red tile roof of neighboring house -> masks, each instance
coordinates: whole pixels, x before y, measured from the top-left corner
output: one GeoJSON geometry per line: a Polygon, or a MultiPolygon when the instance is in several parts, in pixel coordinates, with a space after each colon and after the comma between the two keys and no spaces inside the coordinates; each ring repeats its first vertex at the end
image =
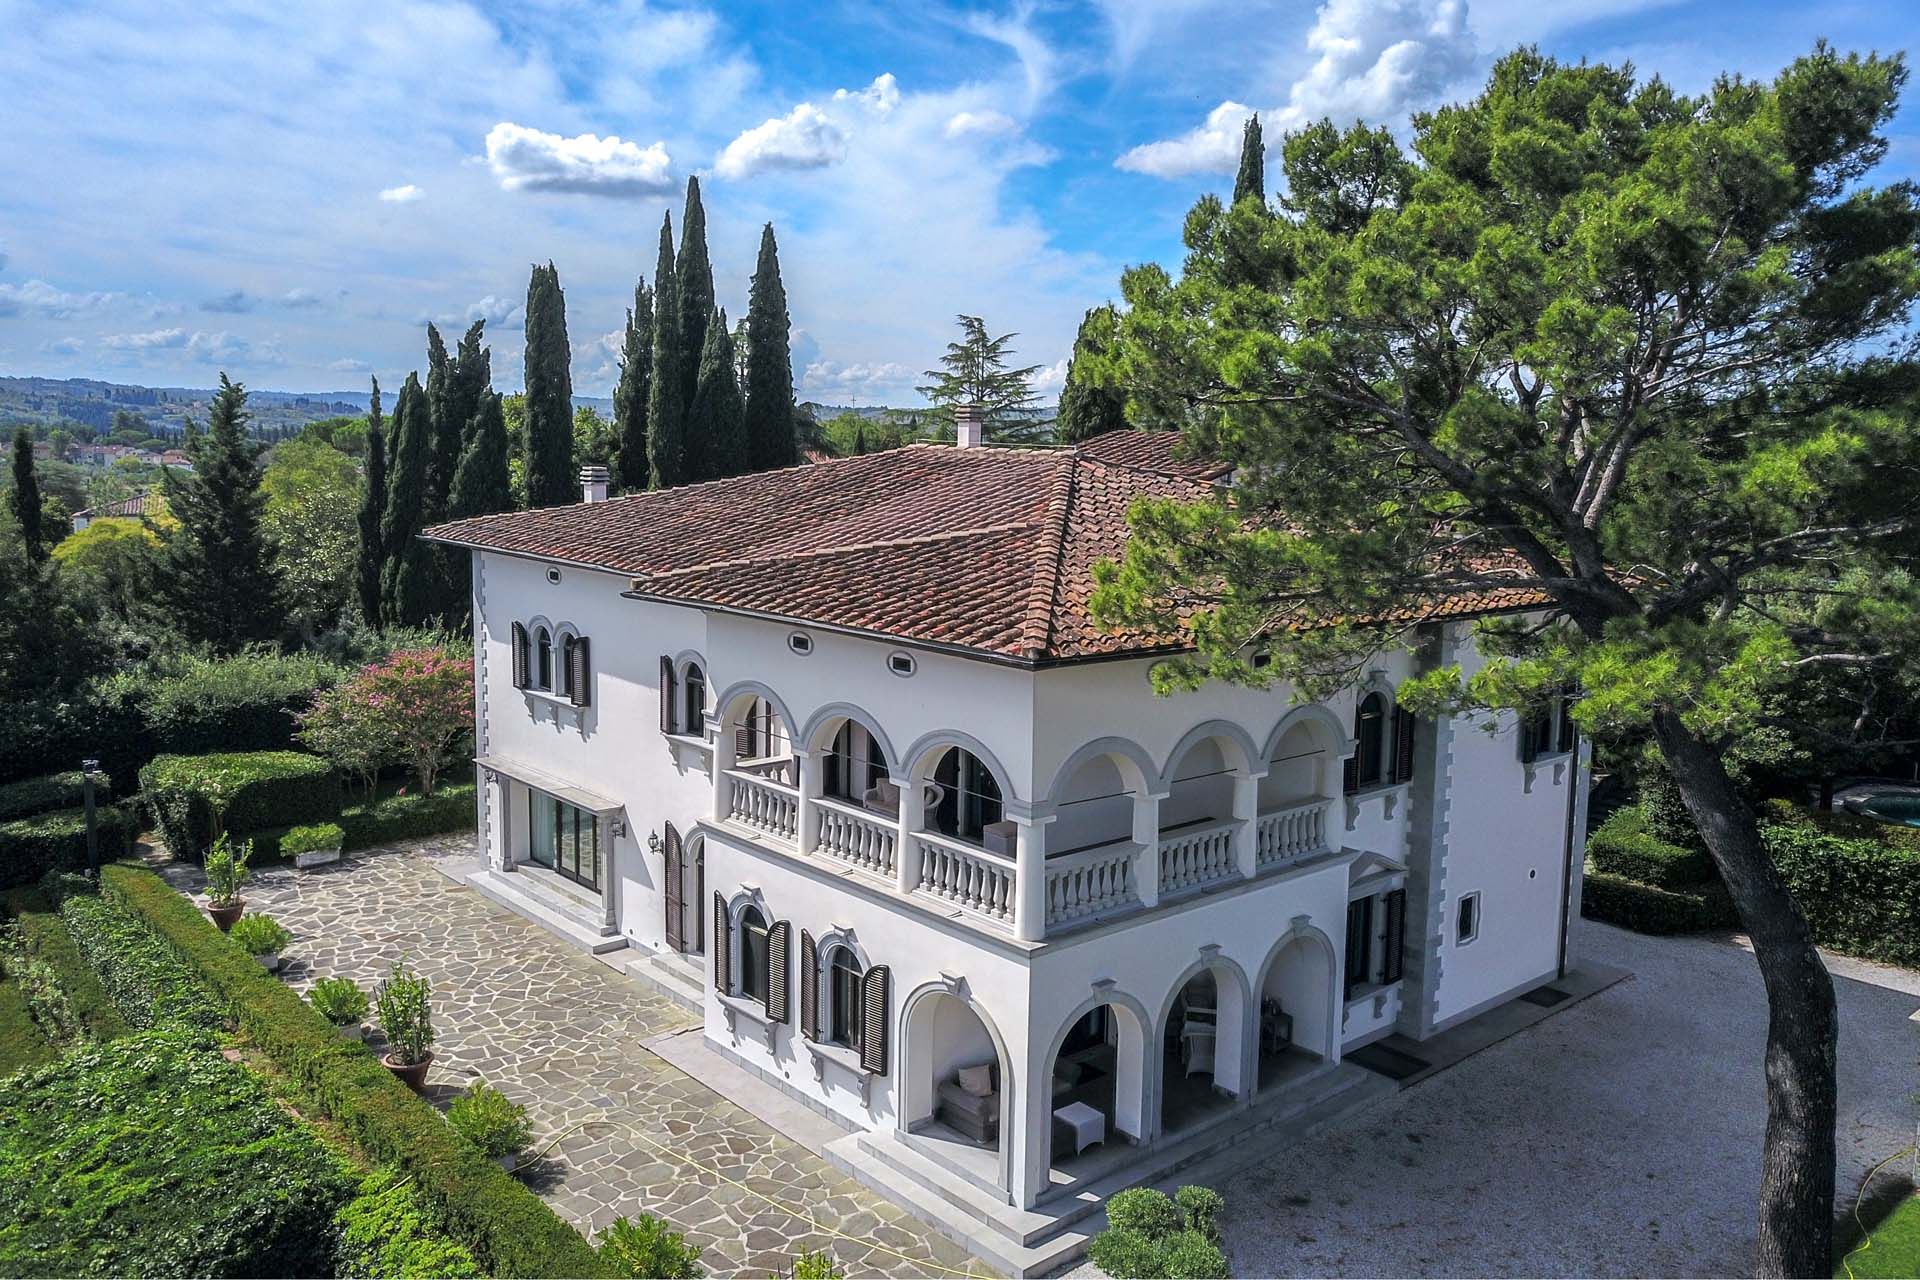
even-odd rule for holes
{"type": "Polygon", "coordinates": [[[84,509],[73,513],[74,519],[141,518],[147,514],[149,495],[145,493],[97,507],[84,509]]]}
{"type": "MultiPolygon", "coordinates": [[[[1226,468],[1178,457],[1176,433],[1123,432],[1103,436],[1075,449],[958,448],[926,444],[589,503],[485,516],[435,526],[424,534],[431,540],[592,567],[628,575],[636,595],[837,627],[1032,663],[1180,649],[1180,637],[1107,632],[1095,626],[1088,612],[1095,563],[1121,555],[1127,539],[1126,512],[1136,497],[1203,497],[1226,468]]],[[[1458,616],[1540,603],[1537,592],[1496,590],[1443,605],[1418,617],[1458,616]]]]}

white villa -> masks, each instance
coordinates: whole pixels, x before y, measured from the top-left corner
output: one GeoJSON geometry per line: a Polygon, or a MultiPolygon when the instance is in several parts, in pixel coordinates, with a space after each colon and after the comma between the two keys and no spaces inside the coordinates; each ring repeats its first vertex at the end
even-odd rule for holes
{"type": "Polygon", "coordinates": [[[1094,565],[1123,547],[1127,505],[1139,495],[1204,495],[1221,471],[1177,457],[1174,434],[1123,431],[1068,451],[985,447],[966,420],[957,446],[926,445],[609,500],[604,470],[588,468],[584,503],[445,523],[425,536],[472,552],[483,889],[581,944],[699,1005],[709,1046],[839,1123],[892,1184],[961,1188],[1018,1216],[1136,1173],[1196,1135],[1226,1138],[1290,1098],[1312,1107],[1347,1054],[1388,1036],[1421,1042],[1567,973],[1566,922],[1579,911],[1587,753],[1566,719],[1415,718],[1395,708],[1395,685],[1433,663],[1474,662],[1471,617],[1541,603],[1509,590],[1427,617],[1355,687],[1323,704],[1222,685],[1156,697],[1148,675],[1169,639],[1098,631],[1086,615],[1094,565]]]}

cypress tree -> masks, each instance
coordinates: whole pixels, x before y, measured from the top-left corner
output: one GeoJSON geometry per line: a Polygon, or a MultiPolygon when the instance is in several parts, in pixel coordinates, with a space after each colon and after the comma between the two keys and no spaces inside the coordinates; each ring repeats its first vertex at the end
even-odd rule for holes
{"type": "Polygon", "coordinates": [[[279,586],[272,547],[261,526],[265,502],[256,445],[247,438],[246,390],[223,375],[213,402],[207,432],[196,440],[192,471],[184,475],[169,467],[162,472],[163,492],[177,526],[167,535],[156,583],[162,603],[182,635],[229,654],[249,643],[272,639],[281,627],[276,595],[279,586]]]}
{"type": "Polygon", "coordinates": [[[356,589],[363,617],[367,624],[378,627],[381,621],[381,574],[385,558],[382,530],[387,493],[385,434],[382,424],[379,385],[376,377],[372,382],[366,446],[365,485],[358,513],[359,546],[356,567],[356,589]]]}
{"type": "Polygon", "coordinates": [[[1244,127],[1241,154],[1233,194],[1233,203],[1237,205],[1241,200],[1251,198],[1265,205],[1264,162],[1264,147],[1261,127],[1257,113],[1249,118],[1244,127]]]}
{"type": "Polygon", "coordinates": [[[425,520],[429,523],[444,514],[452,470],[458,459],[458,440],[456,434],[452,452],[448,454],[443,437],[442,425],[449,417],[447,402],[451,370],[449,357],[443,340],[435,325],[429,321],[427,328],[428,373],[425,388],[431,426],[429,433],[425,520]]]}
{"type": "Polygon", "coordinates": [[[10,498],[24,547],[30,560],[36,563],[43,561],[47,553],[42,534],[42,502],[34,466],[31,433],[23,425],[15,433],[12,449],[13,490],[10,498]]]}
{"type": "Polygon", "coordinates": [[[798,459],[794,433],[794,403],[787,301],[780,275],[773,225],[769,222],[764,228],[749,296],[746,368],[745,415],[750,471],[792,465],[798,459]]]}
{"type": "MultiPolygon", "coordinates": [[[[676,279],[680,338],[678,349],[683,381],[682,405],[691,405],[697,388],[700,361],[704,352],[706,331],[716,300],[707,242],[704,210],[697,178],[689,177],[681,233],[676,279]]],[[[695,469],[689,460],[686,478],[690,480],[711,478],[695,469]]]]}
{"type": "Polygon", "coordinates": [[[633,307],[627,313],[619,379],[614,392],[614,424],[618,440],[618,483],[623,490],[638,491],[647,487],[651,471],[647,453],[649,386],[652,366],[653,318],[652,295],[643,277],[636,285],[633,307]]]}
{"type": "Polygon", "coordinates": [[[853,446],[853,455],[862,457],[867,451],[867,444],[864,431],[864,425],[857,426],[853,446]]]}
{"type": "Polygon", "coordinates": [[[430,549],[415,536],[423,525],[424,499],[429,470],[432,441],[431,406],[416,374],[408,374],[394,412],[393,446],[382,537],[388,554],[382,573],[382,617],[386,625],[417,626],[427,623],[433,607],[430,549]]]}
{"type": "Polygon", "coordinates": [[[705,344],[699,365],[697,389],[689,417],[688,446],[691,455],[695,441],[703,442],[702,455],[709,468],[706,479],[742,474],[750,468],[745,430],[744,407],[735,366],[732,339],[725,323],[725,312],[715,312],[706,328],[705,344]]]}
{"type": "Polygon", "coordinates": [[[683,460],[686,403],[682,396],[684,381],[679,343],[681,334],[678,311],[678,289],[664,283],[676,280],[670,213],[663,219],[656,275],[652,362],[649,380],[648,435],[649,483],[654,488],[669,488],[686,482],[683,460]]]}
{"type": "Polygon", "coordinates": [[[573,413],[571,389],[571,353],[567,334],[564,298],[554,265],[533,268],[526,307],[525,403],[526,407],[526,467],[528,506],[537,508],[578,501],[573,459],[573,413]]]}
{"type": "Polygon", "coordinates": [[[508,449],[501,395],[497,392],[484,395],[467,435],[467,443],[456,472],[451,494],[449,516],[455,520],[510,510],[513,505],[508,466],[508,449]]]}
{"type": "Polygon", "coordinates": [[[1056,421],[1059,438],[1068,443],[1079,443],[1105,432],[1126,427],[1124,393],[1112,384],[1096,380],[1088,366],[1088,358],[1100,359],[1119,331],[1119,315],[1111,303],[1086,311],[1077,334],[1057,410],[1056,421]]]}
{"type": "Polygon", "coordinates": [[[491,351],[484,344],[484,318],[473,322],[460,341],[450,366],[444,402],[445,421],[436,420],[436,449],[446,455],[448,492],[471,429],[484,399],[491,389],[491,351]]]}

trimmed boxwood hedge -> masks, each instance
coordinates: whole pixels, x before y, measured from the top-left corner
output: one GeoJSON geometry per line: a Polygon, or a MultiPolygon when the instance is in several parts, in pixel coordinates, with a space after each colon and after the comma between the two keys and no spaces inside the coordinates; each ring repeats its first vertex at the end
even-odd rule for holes
{"type": "Polygon", "coordinates": [[[0,1077],[4,1077],[18,1070],[42,1064],[58,1056],[56,1050],[32,1015],[26,995],[22,987],[10,976],[0,972],[0,1077]]]}
{"type": "Polygon", "coordinates": [[[130,1029],[113,1004],[94,969],[84,957],[62,918],[51,908],[44,896],[32,890],[15,890],[7,896],[7,908],[16,923],[19,947],[27,959],[26,972],[19,977],[40,1022],[58,1025],[62,1035],[98,1042],[125,1035],[130,1029]]]}
{"type": "MultiPolygon", "coordinates": [[[[48,872],[85,870],[88,865],[85,808],[70,808],[0,823],[0,889],[36,883],[48,872]]],[[[101,863],[122,859],[131,853],[139,827],[125,808],[110,804],[95,805],[101,863]]]]}
{"type": "Polygon", "coordinates": [[[1587,850],[1592,865],[1604,872],[1668,890],[1691,891],[1717,877],[1709,854],[1702,848],[1690,848],[1665,842],[1647,832],[1645,812],[1635,805],[1619,809],[1589,835],[1587,850]]]}
{"type": "MultiPolygon", "coordinates": [[[[33,778],[0,786],[0,822],[57,810],[84,806],[84,776],[78,769],[68,772],[33,778]]],[[[111,799],[111,779],[104,773],[95,773],[96,805],[111,799]]]]}
{"type": "Polygon", "coordinates": [[[1820,944],[1845,953],[1905,966],[1920,965],[1920,854],[1878,838],[1851,838],[1822,831],[1817,825],[1775,824],[1763,827],[1764,841],[1820,944]]]}
{"type": "Polygon", "coordinates": [[[134,1028],[180,1029],[208,1033],[220,1031],[226,1022],[223,1011],[211,992],[182,958],[132,913],[115,902],[87,893],[71,893],[61,902],[60,913],[78,947],[99,976],[102,987],[123,1019],[134,1028]]]}
{"type": "Polygon", "coordinates": [[[1590,864],[1585,872],[1581,915],[1643,933],[1660,935],[1699,932],[1731,927],[1736,919],[1724,889],[1715,882],[1687,892],[1669,890],[1598,869],[1590,864]]]}
{"type": "MultiPolygon", "coordinates": [[[[353,850],[471,830],[477,826],[476,787],[470,783],[440,787],[432,797],[409,794],[385,796],[369,804],[344,809],[335,822],[343,829],[343,850],[353,850]]],[[[252,862],[256,866],[281,857],[280,840],[291,827],[251,833],[254,846],[252,862]]]]}
{"type": "Polygon", "coordinates": [[[562,1220],[540,1198],[456,1136],[434,1108],[397,1081],[362,1044],[347,1042],[307,1003],[216,930],[192,904],[146,868],[122,864],[104,869],[103,893],[144,920],[184,956],[228,1006],[241,1031],[281,1069],[302,1082],[325,1114],[376,1160],[396,1166],[411,1182],[442,1227],[495,1276],[609,1276],[608,1266],[582,1236],[562,1220]]]}
{"type": "Polygon", "coordinates": [[[158,757],[139,772],[142,795],[168,848],[175,858],[199,859],[213,839],[213,808],[209,796],[218,787],[227,799],[222,828],[239,840],[259,831],[334,820],[341,814],[341,783],[332,766],[319,757],[291,751],[158,757]]]}

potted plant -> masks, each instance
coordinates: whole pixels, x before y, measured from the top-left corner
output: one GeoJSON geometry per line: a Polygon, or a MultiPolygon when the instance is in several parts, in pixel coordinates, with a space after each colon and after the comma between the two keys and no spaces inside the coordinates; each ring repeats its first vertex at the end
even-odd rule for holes
{"type": "Polygon", "coordinates": [[[422,1090],[434,1056],[432,1052],[433,1035],[430,1006],[430,986],[427,980],[412,972],[402,959],[375,991],[375,1008],[387,1046],[382,1063],[413,1090],[422,1090]]]}
{"type": "Polygon", "coordinates": [[[513,1102],[500,1090],[476,1081],[450,1105],[446,1117],[456,1132],[509,1173],[514,1172],[520,1154],[527,1146],[531,1137],[525,1108],[513,1102]]]}
{"type": "Polygon", "coordinates": [[[204,860],[204,868],[207,884],[207,910],[214,923],[224,932],[231,930],[244,911],[245,901],[238,892],[248,875],[247,863],[252,851],[251,841],[243,842],[236,850],[225,833],[216,837],[204,860]]]}
{"type": "Polygon", "coordinates": [[[228,935],[246,951],[257,959],[268,972],[277,972],[282,964],[282,952],[292,939],[291,932],[269,915],[257,913],[243,917],[232,925],[228,935]]]}
{"type": "Polygon", "coordinates": [[[290,856],[296,868],[305,869],[338,861],[341,857],[344,835],[342,828],[335,822],[292,827],[281,839],[281,850],[284,855],[290,856]]]}
{"type": "Polygon", "coordinates": [[[352,978],[335,976],[319,979],[310,990],[308,998],[316,1010],[347,1039],[361,1042],[365,1036],[364,1020],[370,1008],[369,998],[352,978]]]}

